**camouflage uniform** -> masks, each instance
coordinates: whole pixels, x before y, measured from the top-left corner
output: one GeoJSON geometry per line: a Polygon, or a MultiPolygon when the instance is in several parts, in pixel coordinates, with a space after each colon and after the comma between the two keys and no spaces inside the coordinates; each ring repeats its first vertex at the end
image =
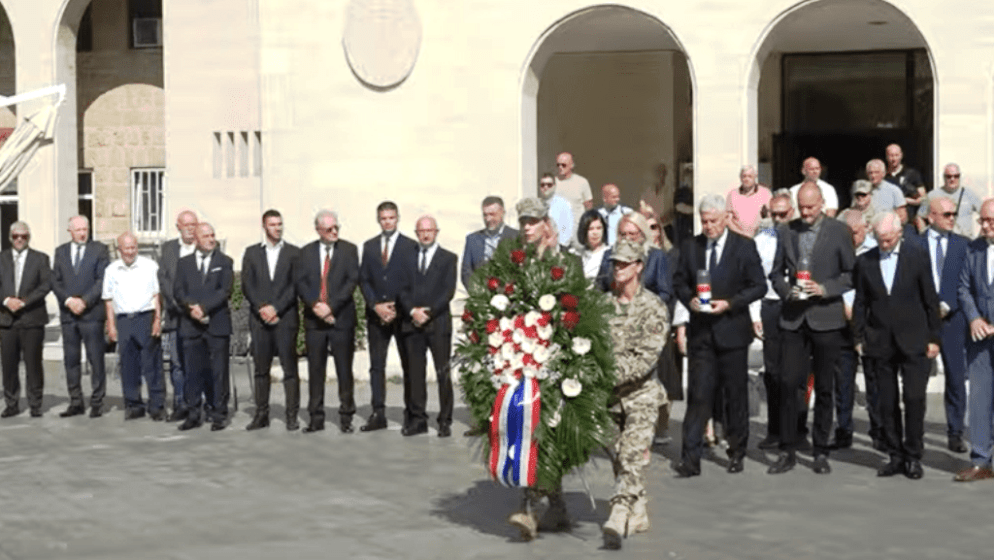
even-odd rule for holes
{"type": "Polygon", "coordinates": [[[616,486],[610,505],[620,504],[631,510],[639,500],[645,501],[643,472],[649,461],[649,449],[654,436],[659,407],[668,402],[665,390],[658,381],[651,366],[655,363],[669,333],[669,321],[667,308],[656,295],[647,291],[640,286],[633,300],[626,305],[614,300],[616,314],[610,321],[612,342],[615,349],[616,373],[615,393],[612,399],[611,412],[620,429],[620,433],[612,451],[616,486]]]}

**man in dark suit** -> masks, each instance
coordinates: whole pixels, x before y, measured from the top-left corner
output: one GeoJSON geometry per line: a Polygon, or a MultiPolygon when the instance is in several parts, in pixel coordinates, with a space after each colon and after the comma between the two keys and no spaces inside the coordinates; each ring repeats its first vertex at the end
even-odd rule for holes
{"type": "Polygon", "coordinates": [[[299,248],[283,240],[283,223],[281,215],[277,210],[269,209],[262,215],[265,242],[247,248],[243,257],[241,273],[241,287],[250,309],[250,328],[255,369],[255,390],[256,412],[246,429],[255,430],[269,426],[270,371],[273,358],[278,355],[282,367],[286,406],[286,429],[290,432],[299,428],[298,415],[300,394],[296,347],[296,338],[299,322],[296,292],[294,286],[299,255],[299,248]]]}
{"type": "Polygon", "coordinates": [[[426,393],[426,350],[431,351],[438,383],[440,410],[437,420],[439,437],[450,437],[453,406],[453,391],[449,368],[449,361],[451,353],[452,324],[449,306],[456,289],[456,255],[440,247],[436,241],[438,230],[436,220],[430,216],[423,216],[416,221],[418,244],[413,260],[417,267],[409,270],[410,277],[406,290],[400,294],[400,307],[402,339],[408,356],[409,366],[404,378],[405,422],[402,432],[405,437],[427,432],[426,393]]]}
{"type": "Polygon", "coordinates": [[[852,285],[852,270],[855,260],[852,234],[847,225],[824,215],[821,191],[816,183],[806,180],[797,194],[800,219],[790,222],[784,242],[779,246],[769,278],[782,302],[780,325],[783,333],[783,359],[780,384],[780,453],[777,461],[768,471],[771,475],[790,471],[796,464],[796,451],[801,443],[798,423],[799,399],[791,398],[813,367],[816,393],[815,414],[812,428],[814,453],[813,471],[819,475],[832,472],[828,460],[833,414],[833,392],[836,365],[844,342],[843,333],[847,324],[842,296],[852,285]]]}
{"type": "Polygon", "coordinates": [[[718,392],[724,392],[727,404],[728,472],[737,473],[743,470],[748,437],[748,378],[747,369],[748,347],[754,336],[748,305],[763,296],[767,288],[760,257],[753,241],[729,230],[725,199],[719,195],[705,195],[699,205],[702,234],[685,241],[680,251],[680,258],[673,282],[677,296],[691,314],[688,330],[689,372],[688,406],[683,427],[682,460],[674,468],[681,477],[699,476],[705,424],[712,413],[718,392]],[[697,295],[698,273],[706,269],[710,276],[712,300],[709,308],[703,307],[697,295]]]}
{"type": "Polygon", "coordinates": [[[377,216],[382,233],[364,243],[359,280],[359,284],[365,299],[370,361],[370,380],[372,391],[372,413],[361,430],[367,432],[386,428],[385,403],[386,382],[385,375],[386,356],[391,338],[396,339],[404,377],[408,374],[407,352],[400,339],[400,323],[397,319],[397,303],[399,294],[405,290],[409,270],[415,266],[412,261],[417,249],[417,243],[396,231],[399,218],[396,204],[386,200],[377,206],[377,216]]]}
{"type": "Polygon", "coordinates": [[[81,381],[81,345],[85,345],[88,359],[91,369],[91,381],[90,418],[100,417],[103,398],[106,391],[104,322],[106,315],[102,294],[104,272],[109,263],[107,247],[102,243],[89,240],[89,220],[84,216],[75,216],[68,221],[71,241],[56,248],[52,278],[52,289],[59,305],[63,343],[64,360],[70,404],[60,417],[69,417],[83,414],[85,410],[81,381]]]}
{"type": "Polygon", "coordinates": [[[315,226],[319,239],[301,248],[297,269],[296,291],[303,304],[309,379],[309,398],[308,403],[309,423],[303,432],[313,433],[324,429],[324,395],[328,352],[333,355],[338,380],[340,428],[342,433],[352,433],[352,418],[356,410],[354,397],[353,366],[355,343],[356,309],[353,293],[358,282],[359,259],[356,245],[339,238],[340,228],[336,213],[324,209],[315,216],[315,226]]]}
{"type": "Polygon", "coordinates": [[[921,463],[929,361],[938,355],[941,324],[939,316],[939,305],[928,255],[915,243],[902,243],[902,225],[897,213],[888,211],[875,216],[873,224],[878,246],[860,257],[855,268],[855,298],[853,308],[854,339],[857,352],[871,358],[879,385],[880,410],[884,431],[884,442],[890,457],[890,461],[877,471],[878,476],[887,477],[902,473],[911,479],[919,479],[924,475],[921,463]],[[902,377],[904,413],[903,429],[899,400],[898,372],[902,377]]]}
{"type": "Polygon", "coordinates": [[[499,243],[504,240],[514,238],[519,234],[517,230],[505,225],[504,220],[505,209],[503,199],[497,196],[487,196],[482,203],[482,211],[485,228],[467,235],[461,268],[461,280],[464,286],[467,286],[472,273],[491,258],[499,243]]]}
{"type": "Polygon", "coordinates": [[[0,253],[0,346],[0,363],[2,367],[2,379],[6,406],[0,417],[5,418],[20,414],[19,403],[20,388],[18,368],[23,355],[26,373],[25,377],[26,391],[31,417],[41,417],[41,410],[44,378],[42,358],[44,335],[44,327],[48,320],[45,298],[51,288],[49,256],[29,248],[30,230],[26,223],[18,221],[10,226],[11,248],[0,253]]]}
{"type": "Polygon", "coordinates": [[[165,319],[162,335],[162,342],[169,354],[170,370],[170,380],[173,390],[173,410],[167,420],[171,422],[183,420],[187,417],[185,395],[185,382],[186,375],[183,348],[178,336],[179,318],[186,313],[178,306],[173,296],[173,289],[175,281],[177,264],[180,258],[193,254],[196,248],[195,232],[198,222],[197,215],[188,209],[178,213],[176,227],[180,234],[178,238],[167,241],[162,247],[159,263],[159,281],[165,319]]]}
{"type": "Polygon", "coordinates": [[[945,380],[944,400],[947,423],[948,449],[956,453],[964,453],[968,450],[963,440],[967,402],[966,383],[966,345],[967,323],[959,302],[958,293],[959,276],[966,256],[969,240],[952,232],[956,218],[956,206],[954,201],[942,196],[930,200],[928,218],[930,225],[921,236],[904,237],[921,247],[929,255],[933,280],[938,291],[940,317],[942,321],[940,350],[945,380]]]}
{"type": "Polygon", "coordinates": [[[206,396],[206,415],[211,424],[211,431],[223,430],[226,426],[229,385],[229,344],[232,328],[228,302],[233,288],[233,272],[232,259],[221,252],[217,245],[213,227],[207,223],[199,223],[196,229],[196,252],[181,258],[177,265],[173,296],[177,305],[186,312],[180,317],[179,337],[183,347],[187,377],[185,385],[188,414],[179,430],[187,430],[199,427],[203,422],[202,414],[203,396],[206,396]]]}

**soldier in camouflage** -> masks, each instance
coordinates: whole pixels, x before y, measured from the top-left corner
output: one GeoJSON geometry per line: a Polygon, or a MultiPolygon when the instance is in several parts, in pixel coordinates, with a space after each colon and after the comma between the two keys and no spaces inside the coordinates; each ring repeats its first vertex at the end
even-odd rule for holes
{"type": "Polygon", "coordinates": [[[623,538],[631,533],[649,530],[643,475],[650,458],[649,449],[653,439],[659,407],[667,403],[665,390],[656,378],[654,365],[669,332],[668,310],[658,296],[645,290],[640,282],[646,256],[644,245],[621,239],[613,249],[615,291],[614,300],[616,315],[610,320],[611,336],[615,351],[616,379],[611,411],[620,431],[612,452],[616,486],[609,518],[602,528],[605,548],[620,549],[623,538]]]}

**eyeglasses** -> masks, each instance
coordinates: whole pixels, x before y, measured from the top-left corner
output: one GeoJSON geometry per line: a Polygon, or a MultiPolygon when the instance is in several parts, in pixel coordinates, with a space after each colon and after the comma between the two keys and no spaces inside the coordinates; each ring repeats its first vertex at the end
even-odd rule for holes
{"type": "Polygon", "coordinates": [[[770,213],[773,218],[786,218],[790,212],[786,211],[780,212],[771,211],[770,213]]]}
{"type": "Polygon", "coordinates": [[[415,229],[416,233],[422,233],[435,232],[439,230],[435,229],[415,229]]]}
{"type": "Polygon", "coordinates": [[[960,178],[960,174],[945,174],[944,177],[947,178],[951,179],[954,178],[960,178]]]}
{"type": "Polygon", "coordinates": [[[566,163],[556,163],[557,167],[568,167],[568,164],[566,163]]]}
{"type": "Polygon", "coordinates": [[[951,218],[956,216],[956,212],[945,212],[940,214],[943,218],[951,218]]]}
{"type": "Polygon", "coordinates": [[[540,186],[545,187],[550,187],[554,186],[554,182],[540,182],[540,186]]]}
{"type": "Polygon", "coordinates": [[[856,197],[860,197],[869,196],[869,193],[859,192],[855,193],[855,195],[856,197]]]}
{"type": "Polygon", "coordinates": [[[977,221],[982,225],[994,225],[994,218],[981,218],[977,221]]]}
{"type": "Polygon", "coordinates": [[[340,226],[336,225],[325,228],[321,227],[317,228],[319,231],[324,232],[335,232],[339,231],[340,227],[340,226]]]}
{"type": "Polygon", "coordinates": [[[30,238],[30,234],[11,234],[10,236],[12,240],[26,240],[30,238]]]}

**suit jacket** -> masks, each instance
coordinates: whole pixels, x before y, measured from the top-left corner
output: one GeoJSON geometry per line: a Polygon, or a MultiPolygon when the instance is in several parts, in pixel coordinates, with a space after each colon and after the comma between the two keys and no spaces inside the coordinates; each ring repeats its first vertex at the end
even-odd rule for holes
{"type": "Polygon", "coordinates": [[[880,251],[879,246],[858,257],[855,270],[855,295],[853,310],[854,344],[862,344],[864,356],[874,358],[887,358],[896,346],[906,355],[923,355],[929,342],[939,344],[941,324],[939,317],[938,298],[932,278],[930,261],[927,253],[914,243],[902,242],[898,254],[898,261],[891,292],[887,293],[880,267],[880,251]]]}
{"type": "Polygon", "coordinates": [[[164,322],[164,330],[177,330],[179,323],[179,318],[185,314],[184,310],[179,307],[173,297],[177,266],[180,256],[180,238],[175,238],[163,244],[159,261],[158,278],[160,286],[160,292],[162,299],[164,322]]]}
{"type": "Polygon", "coordinates": [[[197,252],[180,258],[177,264],[173,290],[173,298],[180,309],[185,310],[179,319],[179,336],[184,337],[194,337],[205,333],[215,336],[230,336],[232,329],[229,305],[234,280],[232,259],[215,247],[208,266],[209,271],[205,278],[197,265],[197,252]],[[187,311],[189,305],[199,304],[210,320],[206,325],[192,319],[187,311]]]}
{"type": "Polygon", "coordinates": [[[778,244],[776,256],[769,277],[771,283],[783,302],[780,323],[782,328],[793,331],[797,330],[806,322],[813,331],[827,331],[847,327],[842,294],[852,288],[852,271],[856,260],[851,229],[843,222],[824,216],[813,246],[811,264],[811,279],[824,287],[826,293],[821,297],[812,297],[805,300],[789,299],[791,287],[796,284],[796,273],[799,260],[799,237],[806,225],[800,219],[791,221],[784,232],[788,235],[778,244]]]}
{"type": "MultiPolygon", "coordinates": [[[[714,344],[720,349],[734,349],[748,346],[753,338],[753,328],[748,309],[750,303],[763,297],[767,289],[761,261],[754,241],[728,230],[726,242],[716,266],[711,272],[712,299],[729,301],[729,309],[722,314],[690,313],[688,345],[693,346],[700,344],[713,335],[714,344]]],[[[690,301],[696,297],[697,271],[706,268],[706,254],[707,238],[702,234],[685,241],[680,250],[679,264],[674,274],[673,284],[676,295],[686,308],[690,309],[690,301]]]]}
{"type": "Polygon", "coordinates": [[[303,305],[305,324],[306,329],[332,329],[350,332],[354,332],[356,321],[354,294],[359,275],[359,263],[357,247],[352,243],[340,239],[336,242],[330,265],[327,281],[328,304],[331,308],[335,321],[334,325],[329,325],[314,315],[312,307],[319,300],[321,289],[321,281],[323,265],[321,261],[320,240],[309,243],[301,249],[296,269],[296,291],[303,305]]]}
{"type": "Polygon", "coordinates": [[[379,319],[374,310],[375,304],[386,302],[398,303],[399,294],[406,289],[406,283],[409,278],[409,271],[417,266],[414,260],[418,245],[415,241],[397,232],[397,239],[391,256],[385,269],[382,264],[381,236],[377,235],[364,243],[359,278],[359,284],[366,302],[366,313],[368,320],[379,319]]]}
{"type": "MultiPolygon", "coordinates": [[[[949,306],[949,312],[946,318],[948,320],[961,309],[958,294],[960,275],[961,270],[965,263],[969,242],[966,238],[954,233],[949,233],[942,274],[939,287],[937,286],[939,300],[949,306]]],[[[908,242],[916,245],[926,252],[931,268],[932,256],[929,251],[928,234],[929,230],[927,228],[923,234],[903,238],[908,242]]]]}
{"type": "MultiPolygon", "coordinates": [[[[398,312],[402,319],[401,327],[403,332],[412,332],[420,330],[445,334],[451,333],[452,325],[450,310],[450,303],[454,296],[456,287],[456,270],[457,258],[455,254],[438,246],[425,274],[421,274],[416,267],[410,269],[406,290],[400,294],[400,303],[398,312]],[[429,307],[430,320],[421,327],[415,327],[410,314],[415,307],[429,307]]],[[[420,247],[416,246],[412,260],[418,262],[420,247]]]]}
{"type": "MultiPolygon", "coordinates": [[[[466,238],[460,276],[464,287],[468,287],[469,280],[473,272],[485,262],[485,229],[468,234],[466,238]]],[[[505,225],[500,237],[501,242],[505,240],[514,238],[518,236],[518,230],[505,225]]]]}
{"type": "Polygon", "coordinates": [[[90,240],[85,246],[78,273],[73,267],[71,242],[60,245],[55,251],[52,275],[52,290],[56,297],[60,311],[61,321],[65,323],[75,320],[102,322],[106,317],[105,306],[102,299],[102,291],[104,272],[109,263],[108,251],[105,244],[90,240]],[[80,297],[86,303],[86,310],[79,316],[75,316],[65,305],[65,301],[70,297],[80,297]]]}
{"type": "Polygon", "coordinates": [[[247,248],[243,256],[241,272],[241,283],[242,291],[250,307],[252,320],[260,327],[269,325],[264,323],[259,315],[259,309],[266,305],[271,305],[275,308],[282,324],[285,320],[292,325],[298,325],[297,300],[295,285],[300,248],[284,241],[278,257],[273,278],[270,279],[269,268],[265,244],[261,243],[247,248]]]}
{"type": "MultiPolygon", "coordinates": [[[[644,288],[660,297],[664,304],[669,304],[673,296],[671,279],[673,275],[670,270],[671,266],[666,255],[661,249],[653,247],[649,249],[642,275],[642,284],[644,288]]],[[[613,280],[613,263],[611,259],[612,249],[608,249],[605,253],[596,280],[601,290],[606,292],[610,290],[610,286],[613,280]]]]}
{"type": "Polygon", "coordinates": [[[994,323],[994,287],[987,279],[987,268],[988,264],[987,255],[988,243],[986,239],[982,237],[969,243],[963,265],[960,270],[958,286],[958,299],[968,324],[979,317],[990,323],[994,323]]]}
{"type": "Polygon", "coordinates": [[[48,321],[48,317],[45,299],[51,288],[51,270],[48,256],[41,252],[28,248],[20,283],[19,290],[15,293],[13,250],[8,248],[0,253],[0,304],[8,297],[17,297],[23,300],[26,305],[14,315],[6,306],[0,305],[0,327],[6,328],[13,327],[29,328],[34,327],[44,327],[48,321]]]}

